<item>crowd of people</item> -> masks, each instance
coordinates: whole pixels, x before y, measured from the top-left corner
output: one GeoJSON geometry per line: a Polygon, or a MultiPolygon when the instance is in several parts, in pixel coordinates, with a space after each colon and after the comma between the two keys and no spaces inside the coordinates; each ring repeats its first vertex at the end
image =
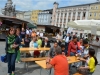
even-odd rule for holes
{"type": "MultiPolygon", "coordinates": [[[[71,66],[75,66],[79,69],[77,70],[84,75],[92,75],[94,73],[95,69],[96,66],[98,62],[95,56],[95,51],[92,47],[91,49],[87,39],[84,39],[80,38],[79,41],[76,35],[72,36],[71,37],[70,33],[66,34],[67,35],[63,37],[62,33],[60,32],[58,33],[54,42],[53,46],[51,46],[49,40],[48,42],[48,37],[43,38],[43,33],[40,33],[38,30],[37,33],[31,29],[26,29],[26,31],[23,27],[20,31],[20,28],[13,29],[15,28],[11,27],[9,30],[8,37],[7,35],[6,42],[6,48],[5,48],[7,56],[8,70],[8,75],[14,75],[15,69],[15,62],[18,61],[16,62],[20,63],[20,52],[19,48],[22,47],[31,47],[35,48],[46,47],[50,48],[50,49],[47,55],[48,57],[46,61],[46,64],[47,68],[52,68],[53,66],[55,71],[54,75],[69,75],[69,70],[71,66]],[[82,61],[82,67],[76,65],[76,64],[72,65],[68,65],[68,59],[67,61],[66,56],[79,56],[81,57],[77,60],[81,60],[82,61]]],[[[30,51],[27,55],[31,57],[38,57],[42,56],[41,57],[45,56],[47,52],[46,51],[42,51],[34,50],[35,51],[30,51]]],[[[99,38],[96,39],[99,40],[99,38]]],[[[81,63],[81,62],[80,63],[76,63],[79,64],[81,63]]]]}

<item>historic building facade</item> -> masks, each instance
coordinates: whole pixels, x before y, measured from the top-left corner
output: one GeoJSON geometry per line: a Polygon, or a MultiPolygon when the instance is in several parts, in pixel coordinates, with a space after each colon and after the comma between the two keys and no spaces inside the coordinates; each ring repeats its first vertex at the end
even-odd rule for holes
{"type": "Polygon", "coordinates": [[[17,11],[16,14],[16,18],[20,19],[24,19],[24,11],[17,11]]]}
{"type": "Polygon", "coordinates": [[[31,17],[32,11],[24,11],[24,19],[27,20],[31,20],[31,17]]]}
{"type": "Polygon", "coordinates": [[[40,11],[41,13],[41,10],[33,10],[31,15],[31,19],[36,25],[38,22],[38,15],[40,11]]]}
{"type": "MultiPolygon", "coordinates": [[[[55,21],[52,19],[52,22],[54,22],[54,25],[62,28],[67,28],[67,23],[71,21],[74,21],[74,20],[84,20],[84,19],[88,19],[88,15],[89,15],[89,9],[90,7],[89,4],[84,4],[84,5],[67,6],[67,7],[61,7],[56,9],[56,13],[55,13],[55,21]]],[[[56,5],[55,4],[53,8],[55,8],[56,5]]],[[[52,24],[53,24],[53,23],[52,24]]]]}
{"type": "Polygon", "coordinates": [[[48,10],[44,10],[40,12],[39,11],[38,18],[38,24],[41,25],[51,25],[52,17],[52,9],[48,10]]]}
{"type": "Polygon", "coordinates": [[[89,19],[100,20],[100,2],[95,2],[97,3],[93,3],[90,5],[89,14],[89,19]]]}

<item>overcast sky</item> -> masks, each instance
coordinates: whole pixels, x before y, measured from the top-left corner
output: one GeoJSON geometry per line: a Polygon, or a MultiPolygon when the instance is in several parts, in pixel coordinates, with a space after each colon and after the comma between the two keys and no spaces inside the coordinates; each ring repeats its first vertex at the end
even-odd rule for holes
{"type": "MultiPolygon", "coordinates": [[[[95,0],[11,0],[14,2],[12,3],[16,5],[16,9],[19,10],[23,11],[26,10],[32,10],[41,9],[39,10],[49,9],[53,8],[53,4],[55,1],[59,3],[59,7],[62,7],[72,5],[83,4],[88,3],[92,3],[97,1],[95,0]]],[[[4,4],[8,1],[6,0],[0,0],[0,9],[1,9],[6,5],[4,4]]]]}

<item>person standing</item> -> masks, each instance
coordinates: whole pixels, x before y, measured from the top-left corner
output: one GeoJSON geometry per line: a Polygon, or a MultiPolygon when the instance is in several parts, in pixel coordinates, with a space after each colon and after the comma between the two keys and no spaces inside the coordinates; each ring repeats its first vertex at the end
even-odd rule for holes
{"type": "Polygon", "coordinates": [[[43,31],[42,29],[39,35],[42,39],[44,36],[43,31]]]}
{"type": "Polygon", "coordinates": [[[30,44],[31,38],[29,37],[30,36],[26,34],[26,36],[24,40],[24,47],[29,47],[29,42],[30,44]]]}
{"type": "Polygon", "coordinates": [[[49,58],[46,59],[46,65],[47,69],[49,69],[53,67],[54,69],[54,75],[69,75],[69,69],[68,62],[66,56],[62,55],[62,51],[60,47],[57,47],[55,50],[55,57],[51,59],[49,58]]]}
{"type": "Polygon", "coordinates": [[[40,34],[39,30],[38,29],[36,34],[39,36],[40,34]]]}
{"type": "Polygon", "coordinates": [[[97,50],[95,52],[95,56],[97,56],[98,48],[99,46],[100,48],[100,44],[99,37],[95,37],[97,38],[93,41],[92,46],[94,45],[94,49],[97,50]]]}
{"type": "Polygon", "coordinates": [[[16,50],[17,54],[16,62],[17,61],[19,64],[20,62],[20,52],[19,48],[21,45],[22,37],[21,39],[20,30],[18,27],[16,30],[16,38],[15,43],[19,45],[15,50],[16,50]]]}
{"type": "Polygon", "coordinates": [[[57,41],[59,46],[61,46],[62,41],[63,37],[60,31],[58,35],[57,33],[56,39],[57,41]]]}
{"type": "Polygon", "coordinates": [[[21,35],[22,39],[24,39],[26,34],[25,30],[26,29],[22,28],[21,35]]]}
{"type": "Polygon", "coordinates": [[[67,35],[67,36],[64,37],[65,43],[65,54],[67,54],[69,42],[71,41],[71,37],[69,32],[67,35]]]}
{"type": "Polygon", "coordinates": [[[15,50],[18,46],[15,42],[16,39],[15,34],[15,29],[13,27],[9,29],[9,34],[8,34],[6,42],[8,47],[7,48],[6,50],[7,54],[8,68],[8,74],[6,75],[14,75],[15,67],[15,63],[17,54],[15,50]]]}

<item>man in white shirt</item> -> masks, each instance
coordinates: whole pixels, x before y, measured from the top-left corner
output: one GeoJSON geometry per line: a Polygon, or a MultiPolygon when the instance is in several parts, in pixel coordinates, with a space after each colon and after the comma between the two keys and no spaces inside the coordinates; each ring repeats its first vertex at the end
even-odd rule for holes
{"type": "Polygon", "coordinates": [[[41,31],[40,36],[41,37],[43,38],[43,33],[41,31]]]}
{"type": "Polygon", "coordinates": [[[65,42],[65,49],[66,55],[68,50],[68,45],[71,40],[71,37],[69,32],[64,38],[65,42]]]}
{"type": "Polygon", "coordinates": [[[92,44],[95,51],[95,56],[97,56],[98,49],[98,45],[100,48],[100,44],[99,37],[96,37],[96,41],[95,39],[92,44]]]}
{"type": "Polygon", "coordinates": [[[37,35],[41,34],[40,33],[38,29],[37,31],[37,35]]]}
{"type": "Polygon", "coordinates": [[[29,28],[26,29],[26,34],[29,35],[30,35],[29,28]]]}
{"type": "Polygon", "coordinates": [[[58,35],[57,33],[56,39],[57,41],[59,46],[61,46],[61,44],[63,37],[60,31],[58,35]]]}

